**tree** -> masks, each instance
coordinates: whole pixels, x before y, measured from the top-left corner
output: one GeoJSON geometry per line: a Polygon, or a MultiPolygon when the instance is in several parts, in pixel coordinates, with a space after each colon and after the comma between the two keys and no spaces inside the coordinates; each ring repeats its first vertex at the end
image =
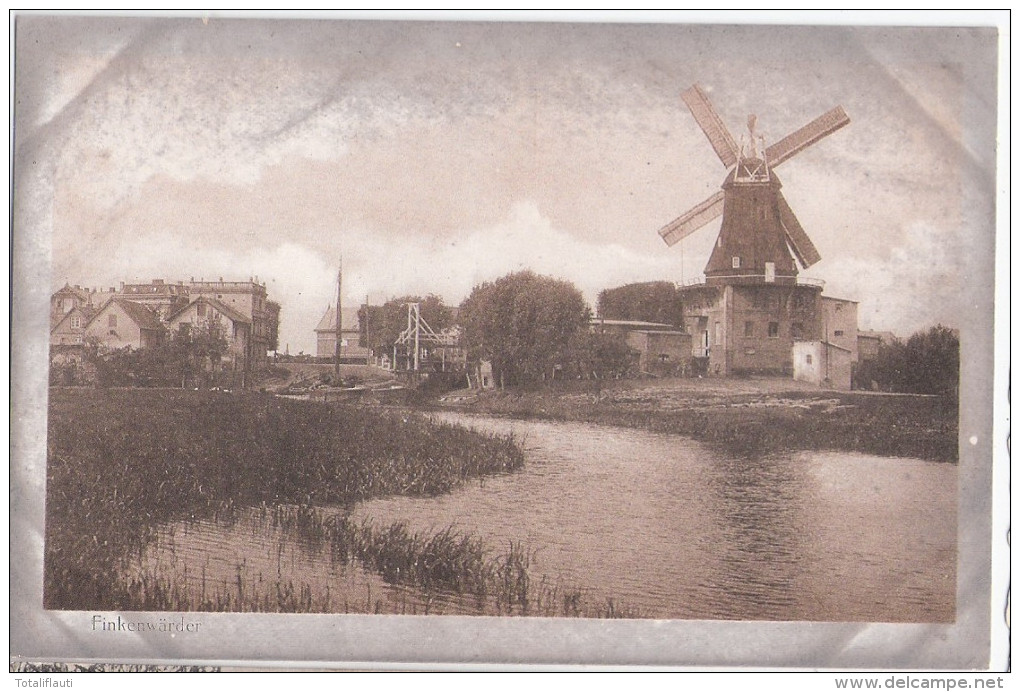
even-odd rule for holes
{"type": "Polygon", "coordinates": [[[876,357],[859,365],[856,378],[858,382],[867,385],[874,381],[883,389],[899,392],[924,394],[955,395],[959,384],[959,339],[957,331],[940,324],[923,331],[918,331],[906,340],[882,344],[876,357]]]}
{"type": "Polygon", "coordinates": [[[279,343],[279,327],[280,321],[281,305],[274,301],[267,301],[266,306],[267,340],[268,338],[267,351],[277,351],[279,343]]]}
{"type": "Polygon", "coordinates": [[[436,333],[453,326],[453,312],[443,301],[441,297],[431,294],[425,297],[410,295],[391,299],[381,306],[361,306],[358,311],[360,334],[359,342],[361,346],[370,348],[377,354],[386,354],[391,352],[394,344],[400,334],[407,326],[407,303],[419,303],[421,316],[436,333]]]}
{"type": "Polygon", "coordinates": [[[625,339],[621,334],[593,333],[588,330],[579,330],[575,335],[570,346],[571,366],[574,374],[583,379],[594,379],[598,380],[624,377],[636,368],[639,354],[627,344],[625,339]]]}
{"type": "Polygon", "coordinates": [[[642,321],[664,323],[679,328],[683,325],[682,306],[678,291],[674,284],[666,281],[635,283],[601,291],[598,298],[598,316],[607,319],[642,321]]]}
{"type": "Polygon", "coordinates": [[[524,384],[555,376],[556,368],[569,360],[571,342],[579,331],[587,329],[590,312],[579,290],[571,283],[537,275],[529,270],[507,275],[493,282],[487,282],[475,287],[471,294],[461,305],[459,321],[463,331],[462,338],[471,359],[491,360],[495,380],[503,385],[524,384]]]}

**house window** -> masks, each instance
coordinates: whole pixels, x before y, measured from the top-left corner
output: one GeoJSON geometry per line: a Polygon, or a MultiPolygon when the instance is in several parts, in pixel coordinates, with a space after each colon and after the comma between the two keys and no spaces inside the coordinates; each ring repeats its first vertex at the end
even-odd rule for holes
{"type": "Polygon", "coordinates": [[[746,321],[744,327],[744,337],[754,337],[754,321],[746,321]]]}
{"type": "Polygon", "coordinates": [[[813,361],[812,355],[810,354],[806,354],[805,356],[805,360],[807,365],[811,365],[813,361]]]}
{"type": "Polygon", "coordinates": [[[117,328],[117,314],[110,314],[108,317],[108,328],[117,328]]]}
{"type": "Polygon", "coordinates": [[[206,315],[206,304],[201,302],[196,305],[197,315],[200,318],[204,318],[206,315]]]}
{"type": "Polygon", "coordinates": [[[765,262],[765,282],[770,283],[775,282],[775,262],[765,262]]]}
{"type": "Polygon", "coordinates": [[[844,335],[844,331],[842,330],[835,330],[834,332],[834,336],[839,337],[845,336],[844,335]]]}
{"type": "Polygon", "coordinates": [[[807,309],[811,307],[810,299],[805,295],[797,292],[792,299],[792,304],[794,309],[803,310],[807,309]]]}
{"type": "Polygon", "coordinates": [[[722,344],[721,333],[721,322],[714,322],[715,330],[715,336],[714,340],[716,344],[722,344]]]}
{"type": "Polygon", "coordinates": [[[779,334],[779,322],[769,322],[768,327],[768,337],[773,338],[778,338],[779,334]]]}
{"type": "Polygon", "coordinates": [[[804,329],[803,328],[803,324],[799,322],[793,322],[791,325],[791,337],[795,339],[803,338],[804,329]]]}
{"type": "Polygon", "coordinates": [[[80,316],[72,316],[70,320],[70,327],[76,329],[81,327],[81,320],[80,316]]]}
{"type": "Polygon", "coordinates": [[[737,269],[741,268],[740,267],[740,258],[739,256],[735,256],[733,257],[732,258],[732,268],[737,269]]]}

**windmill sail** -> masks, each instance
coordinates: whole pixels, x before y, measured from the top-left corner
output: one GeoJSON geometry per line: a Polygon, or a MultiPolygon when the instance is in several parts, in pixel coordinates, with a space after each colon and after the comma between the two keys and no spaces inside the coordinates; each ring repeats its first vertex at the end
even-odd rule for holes
{"type": "Polygon", "coordinates": [[[788,244],[796,256],[802,267],[806,269],[820,260],[821,256],[806,233],[783,195],[777,192],[777,198],[780,220],[783,226],[788,244]]]}
{"type": "Polygon", "coordinates": [[[704,92],[697,84],[682,93],[681,97],[705,134],[717,155],[725,166],[729,168],[736,164],[739,150],[734,139],[725,126],[704,92]]]}
{"type": "Polygon", "coordinates": [[[842,107],[837,106],[798,130],[785,137],[768,148],[766,153],[770,166],[774,167],[779,165],[794,155],[851,122],[842,107]]]}
{"type": "Polygon", "coordinates": [[[681,216],[659,230],[660,235],[670,247],[722,214],[724,206],[724,191],[719,191],[681,216]]]}

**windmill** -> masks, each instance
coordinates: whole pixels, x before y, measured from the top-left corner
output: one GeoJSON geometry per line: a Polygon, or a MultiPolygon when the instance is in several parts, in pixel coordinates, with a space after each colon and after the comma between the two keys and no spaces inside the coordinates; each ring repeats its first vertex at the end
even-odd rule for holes
{"type": "Polygon", "coordinates": [[[721,190],[659,230],[660,235],[670,247],[722,214],[720,232],[705,270],[706,283],[796,283],[797,267],[793,257],[805,269],[820,260],[820,256],[784,197],[774,169],[805,149],[849,123],[849,118],[841,106],[837,106],[798,130],[767,147],[756,129],[756,118],[752,114],[748,119],[748,133],[739,146],[724,124],[701,87],[694,85],[682,94],[683,99],[728,172],[721,190]]]}

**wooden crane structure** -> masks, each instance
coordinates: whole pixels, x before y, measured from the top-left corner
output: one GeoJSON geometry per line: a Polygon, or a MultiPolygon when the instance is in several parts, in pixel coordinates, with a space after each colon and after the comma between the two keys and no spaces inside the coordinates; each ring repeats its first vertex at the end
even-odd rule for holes
{"type": "Polygon", "coordinates": [[[457,335],[447,332],[437,332],[432,329],[421,314],[420,303],[407,303],[407,325],[395,341],[393,348],[393,362],[396,370],[405,372],[418,373],[425,369],[423,366],[428,362],[428,370],[437,370],[443,371],[447,370],[446,350],[457,346],[457,335]],[[436,348],[440,354],[440,363],[432,363],[431,351],[436,348]]]}

